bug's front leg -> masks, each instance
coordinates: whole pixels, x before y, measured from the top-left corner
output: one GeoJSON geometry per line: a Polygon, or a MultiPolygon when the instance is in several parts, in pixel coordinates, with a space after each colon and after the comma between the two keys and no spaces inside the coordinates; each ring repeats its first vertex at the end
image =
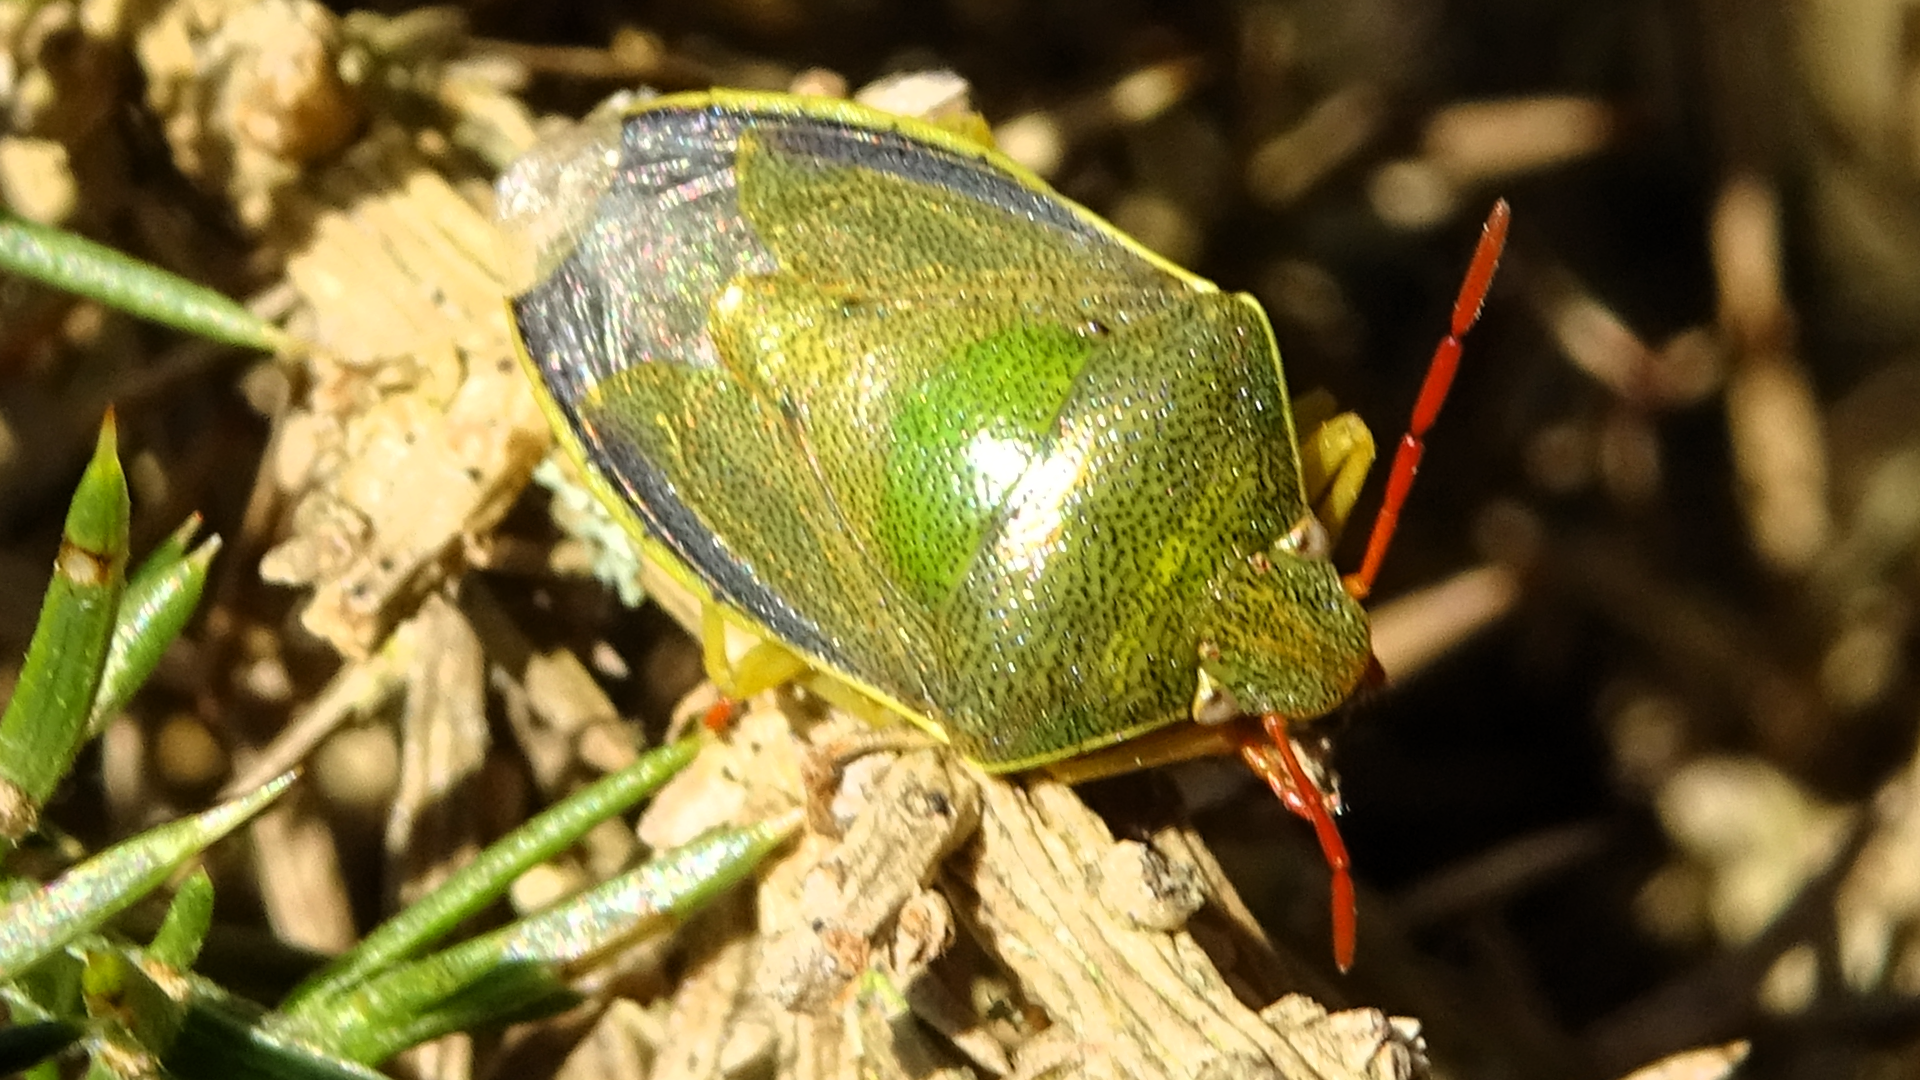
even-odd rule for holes
{"type": "Polygon", "coordinates": [[[710,600],[703,603],[701,614],[701,640],[704,669],[719,692],[719,698],[704,715],[702,722],[709,730],[723,730],[745,701],[756,694],[793,682],[809,669],[803,658],[776,642],[759,637],[737,660],[730,653],[726,616],[720,605],[710,600]]]}
{"type": "Polygon", "coordinates": [[[1323,391],[1315,391],[1301,397],[1295,405],[1295,416],[1300,443],[1302,478],[1308,502],[1332,539],[1337,541],[1356,504],[1377,451],[1373,435],[1356,413],[1348,412],[1335,413],[1336,403],[1323,391]]]}
{"type": "Polygon", "coordinates": [[[777,642],[760,637],[738,658],[732,657],[728,646],[727,621],[723,610],[717,603],[707,602],[702,611],[702,641],[703,661],[707,674],[725,698],[738,702],[760,693],[793,682],[808,670],[808,666],[804,659],[777,642]]]}

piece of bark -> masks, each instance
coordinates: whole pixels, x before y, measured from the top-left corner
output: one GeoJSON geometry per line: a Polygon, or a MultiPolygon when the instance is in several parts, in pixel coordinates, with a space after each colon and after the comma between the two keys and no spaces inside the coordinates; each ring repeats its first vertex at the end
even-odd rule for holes
{"type": "MultiPolygon", "coordinates": [[[[721,950],[704,921],[690,973],[674,993],[672,1039],[690,1055],[660,1075],[693,1076],[693,1058],[712,1064],[726,1045],[757,1047],[771,1024],[771,1063],[778,1077],[981,1075],[1038,1076],[1049,1073],[1217,1080],[1233,1077],[1402,1078],[1425,1074],[1417,1025],[1366,1008],[1333,1013],[1299,993],[1256,1009],[1235,993],[1234,986],[1271,985],[1277,965],[1259,937],[1234,928],[1237,901],[1215,869],[1194,864],[1190,841],[1154,845],[1116,841],[1104,822],[1063,785],[985,776],[941,750],[919,750],[867,769],[843,768],[840,798],[859,804],[841,838],[809,834],[760,876],[753,929],[721,950]],[[1252,968],[1254,977],[1228,980],[1179,915],[1193,910],[1197,888],[1212,937],[1231,940],[1234,966],[1252,968]],[[694,1016],[740,1029],[718,1033],[691,1024],[694,1016]],[[1142,920],[1140,897],[1169,900],[1142,920]]],[[[810,797],[798,759],[848,742],[834,729],[809,749],[790,733],[820,716],[813,704],[774,695],[740,720],[730,744],[716,743],[645,814],[641,831],[654,843],[685,837],[730,817],[748,816],[749,791],[765,811],[771,790],[784,788],[792,806],[810,797]]]]}
{"type": "Polygon", "coordinates": [[[514,353],[495,265],[496,234],[484,212],[467,201],[411,144],[405,132],[377,126],[338,163],[301,181],[266,230],[288,243],[287,274],[307,308],[298,327],[318,348],[307,359],[311,393],[285,425],[277,474],[296,499],[291,534],[261,561],[262,576],[273,581],[314,587],[302,622],[348,656],[366,656],[458,563],[465,538],[489,529],[514,502],[551,440],[514,353]]]}

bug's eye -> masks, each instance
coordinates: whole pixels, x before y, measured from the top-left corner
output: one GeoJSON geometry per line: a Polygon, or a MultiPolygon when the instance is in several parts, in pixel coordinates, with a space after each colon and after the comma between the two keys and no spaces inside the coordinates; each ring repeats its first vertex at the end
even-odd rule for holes
{"type": "Polygon", "coordinates": [[[1330,535],[1323,524],[1310,512],[1302,517],[1289,532],[1274,543],[1276,551],[1307,559],[1322,560],[1330,557],[1332,544],[1330,535]]]}

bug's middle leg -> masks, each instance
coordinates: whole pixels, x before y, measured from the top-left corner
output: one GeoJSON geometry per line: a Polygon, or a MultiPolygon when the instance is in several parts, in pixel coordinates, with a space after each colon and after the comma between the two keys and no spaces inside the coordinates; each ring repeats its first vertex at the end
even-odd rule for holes
{"type": "Polygon", "coordinates": [[[809,669],[805,660],[778,642],[760,638],[738,658],[731,657],[728,647],[727,622],[725,614],[719,605],[710,601],[703,605],[701,642],[704,666],[708,675],[724,698],[738,703],[759,693],[796,681],[809,669]]]}

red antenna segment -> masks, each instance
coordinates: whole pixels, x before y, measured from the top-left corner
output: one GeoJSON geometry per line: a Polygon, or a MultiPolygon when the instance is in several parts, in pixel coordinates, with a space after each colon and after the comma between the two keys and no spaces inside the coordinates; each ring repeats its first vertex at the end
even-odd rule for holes
{"type": "Polygon", "coordinates": [[[1377,514],[1360,569],[1342,579],[1347,591],[1359,601],[1368,598],[1398,525],[1399,518],[1424,451],[1424,440],[1446,399],[1459,365],[1465,336],[1477,321],[1506,241],[1511,214],[1509,204],[1501,198],[1491,210],[1453,308],[1449,331],[1436,347],[1407,428],[1397,446],[1381,508],[1377,514]]]}

